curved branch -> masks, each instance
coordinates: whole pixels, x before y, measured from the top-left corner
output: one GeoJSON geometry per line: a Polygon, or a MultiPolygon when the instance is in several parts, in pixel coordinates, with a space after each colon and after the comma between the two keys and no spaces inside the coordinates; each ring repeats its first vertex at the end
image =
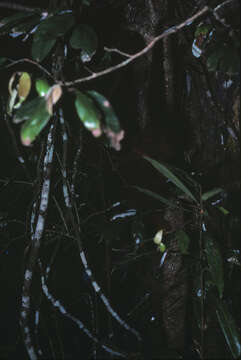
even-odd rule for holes
{"type": "MultiPolygon", "coordinates": [[[[68,87],[73,85],[82,83],[90,81],[98,78],[113,72],[128,65],[133,62],[138,58],[144,55],[152,49],[157,42],[166,37],[177,32],[183,28],[191,24],[195,20],[210,10],[208,6],[206,6],[201,10],[199,11],[191,17],[187,19],[183,22],[178,25],[172,27],[168,29],[158,36],[152,39],[148,45],[140,51],[133,55],[130,55],[127,59],[120,63],[104,70],[76,80],[63,83],[64,82],[60,82],[60,84],[68,87]]],[[[125,54],[126,56],[130,54],[125,54]]],[[[114,50],[117,52],[117,49],[114,50]]]]}

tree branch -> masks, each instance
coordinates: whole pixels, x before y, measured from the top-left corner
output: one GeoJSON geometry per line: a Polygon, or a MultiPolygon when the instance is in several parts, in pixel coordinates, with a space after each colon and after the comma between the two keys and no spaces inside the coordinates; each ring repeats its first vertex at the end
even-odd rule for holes
{"type": "MultiPolygon", "coordinates": [[[[108,68],[104,70],[76,80],[64,83],[60,81],[60,85],[68,86],[67,87],[86,82],[93,80],[113,72],[128,65],[133,62],[138,58],[144,55],[152,49],[157,42],[166,37],[177,32],[181,29],[191,24],[195,20],[210,10],[208,6],[205,7],[189,18],[180,24],[172,27],[168,29],[158,36],[153,39],[147,46],[137,53],[133,55],[125,54],[128,58],[122,62],[118,64],[108,68]]],[[[117,49],[111,49],[113,50],[117,53],[117,49]]],[[[121,52],[118,50],[119,54],[121,52]]],[[[121,54],[124,55],[124,53],[121,54]]]]}

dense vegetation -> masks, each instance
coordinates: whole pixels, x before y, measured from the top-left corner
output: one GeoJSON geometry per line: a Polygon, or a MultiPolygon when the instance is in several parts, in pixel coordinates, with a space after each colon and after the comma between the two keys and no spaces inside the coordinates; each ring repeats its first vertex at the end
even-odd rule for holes
{"type": "Polygon", "coordinates": [[[1,123],[0,232],[1,330],[0,359],[112,359],[119,358],[138,359],[187,358],[193,359],[226,358],[238,359],[241,355],[240,330],[240,177],[239,119],[240,113],[240,59],[239,0],[207,1],[127,0],[48,0],[36,2],[24,1],[16,3],[0,1],[0,105],[1,123]]]}

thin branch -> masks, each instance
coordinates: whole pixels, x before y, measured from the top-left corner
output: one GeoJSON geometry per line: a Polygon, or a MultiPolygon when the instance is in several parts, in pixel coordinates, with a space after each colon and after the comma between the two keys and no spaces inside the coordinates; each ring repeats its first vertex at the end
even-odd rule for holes
{"type": "Polygon", "coordinates": [[[45,75],[48,75],[51,79],[55,80],[53,76],[50,72],[37,62],[36,62],[33,60],[27,58],[23,58],[23,59],[16,60],[16,61],[9,59],[11,62],[12,63],[4,67],[7,68],[8,68],[20,63],[27,62],[36,66],[43,72],[47,74],[45,75]]]}
{"type": "Polygon", "coordinates": [[[20,324],[23,334],[23,339],[29,356],[31,360],[37,360],[37,355],[33,344],[31,330],[29,323],[31,313],[30,294],[32,283],[33,274],[35,269],[37,259],[42,237],[44,232],[50,191],[50,178],[51,166],[53,161],[54,141],[55,121],[50,127],[48,135],[43,167],[43,180],[38,208],[36,208],[36,202],[34,202],[31,220],[31,246],[28,260],[24,276],[22,294],[22,301],[20,311],[20,324]]]}
{"type": "Polygon", "coordinates": [[[176,26],[174,26],[168,29],[158,36],[153,39],[147,46],[140,51],[133,55],[132,55],[122,62],[118,64],[96,73],[94,73],[86,77],[72,81],[63,83],[61,82],[60,81],[60,85],[71,86],[93,80],[113,72],[128,65],[133,62],[138,58],[144,55],[150,51],[154,46],[154,45],[162,39],[173,34],[177,32],[181,29],[189,25],[195,20],[210,10],[208,6],[206,6],[201,10],[197,12],[197,13],[180,24],[176,26]]]}
{"type": "MultiPolygon", "coordinates": [[[[58,299],[56,299],[50,292],[47,285],[46,280],[50,271],[49,265],[46,269],[46,276],[44,276],[42,271],[41,279],[42,288],[43,292],[52,305],[53,306],[58,309],[61,314],[69,319],[75,323],[79,328],[81,330],[95,343],[100,345],[105,351],[114,356],[117,356],[122,358],[126,358],[129,356],[123,352],[114,349],[108,345],[98,340],[95,335],[93,335],[89,329],[77,318],[68,312],[58,299]]],[[[40,259],[38,262],[41,269],[42,270],[42,265],[40,261],[40,259]]]]}
{"type": "Polygon", "coordinates": [[[110,53],[113,52],[117,53],[125,57],[130,58],[132,57],[132,55],[124,52],[116,48],[112,48],[104,47],[104,49],[105,51],[110,53]]]}

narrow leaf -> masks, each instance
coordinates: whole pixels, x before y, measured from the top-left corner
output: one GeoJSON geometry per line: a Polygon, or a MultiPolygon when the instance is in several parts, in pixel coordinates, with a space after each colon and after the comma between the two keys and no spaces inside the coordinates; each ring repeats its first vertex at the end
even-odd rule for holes
{"type": "Polygon", "coordinates": [[[31,79],[30,75],[26,72],[23,72],[20,77],[18,87],[18,94],[21,102],[25,100],[29,94],[31,87],[31,79]]]}
{"type": "Polygon", "coordinates": [[[216,243],[210,236],[206,235],[205,236],[205,249],[208,265],[212,280],[214,284],[217,288],[219,293],[219,297],[222,298],[223,294],[224,286],[223,263],[222,257],[219,249],[216,243]]]}
{"type": "Polygon", "coordinates": [[[180,189],[190,198],[197,203],[199,203],[198,202],[194,196],[188,188],[171,172],[167,167],[155,160],[149,157],[145,156],[144,155],[144,159],[145,159],[152,164],[152,166],[158,170],[161,174],[167,178],[175,185],[180,189]]]}
{"type": "Polygon", "coordinates": [[[220,188],[217,188],[213,189],[207,192],[202,195],[202,200],[205,201],[214,196],[223,191],[224,190],[220,188]]]}
{"type": "Polygon", "coordinates": [[[234,359],[236,359],[240,358],[241,354],[241,345],[239,333],[238,329],[230,312],[229,312],[225,303],[220,301],[217,308],[216,313],[218,320],[219,323],[224,335],[226,341],[232,355],[234,359]]]}
{"type": "Polygon", "coordinates": [[[174,208],[178,208],[178,206],[174,203],[159,195],[149,190],[136,186],[132,186],[132,188],[134,188],[143,193],[155,199],[160,201],[166,205],[174,208]]]}

